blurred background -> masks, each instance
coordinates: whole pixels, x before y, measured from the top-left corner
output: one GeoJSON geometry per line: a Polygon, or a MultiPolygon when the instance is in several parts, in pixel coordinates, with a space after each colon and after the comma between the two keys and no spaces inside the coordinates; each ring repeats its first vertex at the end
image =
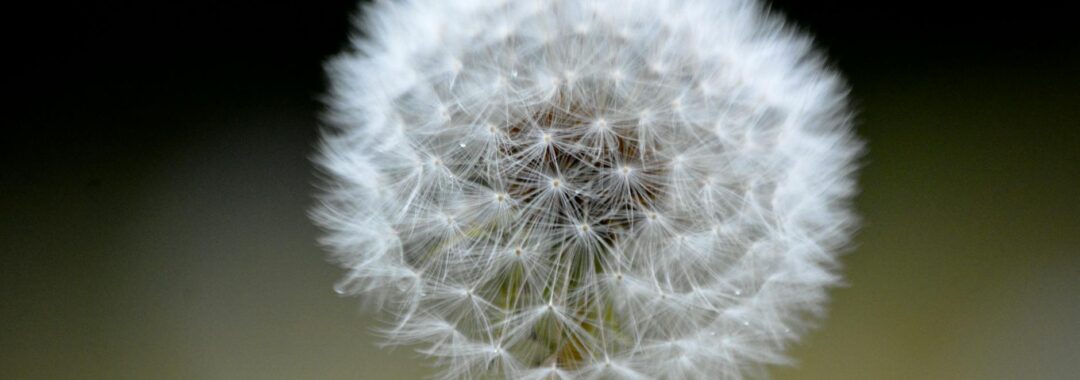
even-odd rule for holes
{"type": "MultiPolygon", "coordinates": [[[[370,331],[378,318],[362,311],[357,299],[338,297],[330,288],[342,271],[325,261],[305,212],[312,203],[314,176],[308,157],[313,152],[324,80],[320,62],[344,46],[355,1],[273,3],[228,1],[149,2],[111,1],[73,3],[43,2],[8,14],[6,41],[6,120],[0,153],[0,379],[419,379],[432,373],[409,348],[380,349],[370,331]]],[[[850,81],[861,135],[868,143],[857,206],[865,221],[852,252],[843,258],[847,286],[833,290],[829,318],[790,351],[798,365],[771,370],[774,379],[1069,379],[1080,373],[1080,109],[1080,42],[1072,13],[1047,4],[941,4],[918,0],[898,2],[828,1],[772,1],[772,8],[817,37],[818,44],[850,81]]]]}

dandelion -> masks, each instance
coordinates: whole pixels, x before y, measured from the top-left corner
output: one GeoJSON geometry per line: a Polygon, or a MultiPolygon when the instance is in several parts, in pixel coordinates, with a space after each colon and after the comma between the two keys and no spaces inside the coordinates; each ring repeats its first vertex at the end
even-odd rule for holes
{"type": "Polygon", "coordinates": [[[794,33],[751,0],[445,0],[380,1],[367,7],[350,49],[329,62],[328,124],[317,159],[327,179],[312,218],[327,231],[322,241],[347,273],[335,288],[342,294],[359,295],[391,318],[383,330],[389,343],[416,345],[440,368],[442,378],[735,379],[758,374],[764,365],[786,362],[782,351],[822,314],[828,288],[838,283],[836,258],[855,225],[848,202],[855,190],[852,166],[861,146],[852,136],[842,80],[813,53],[809,39],[794,33]]]}

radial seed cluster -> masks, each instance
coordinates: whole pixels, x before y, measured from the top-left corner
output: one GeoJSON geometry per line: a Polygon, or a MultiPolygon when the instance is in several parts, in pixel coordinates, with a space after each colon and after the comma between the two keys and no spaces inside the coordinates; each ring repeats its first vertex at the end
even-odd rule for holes
{"type": "Polygon", "coordinates": [[[443,378],[734,379],[757,373],[762,364],[784,363],[782,350],[821,313],[827,288],[838,282],[835,259],[855,224],[847,202],[854,191],[853,164],[861,145],[851,136],[843,82],[812,53],[808,39],[794,34],[752,0],[524,0],[518,1],[404,0],[377,2],[364,10],[352,47],[327,64],[331,82],[328,123],[317,159],[327,178],[313,217],[326,231],[323,242],[348,272],[336,290],[368,299],[392,321],[383,329],[391,344],[416,344],[440,366],[443,378]]]}

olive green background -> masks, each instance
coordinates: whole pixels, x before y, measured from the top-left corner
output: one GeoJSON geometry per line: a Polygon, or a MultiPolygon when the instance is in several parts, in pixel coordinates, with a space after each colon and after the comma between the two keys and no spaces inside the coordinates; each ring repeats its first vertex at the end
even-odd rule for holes
{"type": "MultiPolygon", "coordinates": [[[[316,182],[309,160],[316,139],[320,60],[340,46],[341,38],[310,45],[306,41],[345,33],[342,19],[323,29],[318,21],[349,9],[345,5],[319,13],[299,13],[308,24],[275,24],[258,30],[286,42],[278,51],[268,42],[203,61],[199,44],[183,45],[183,65],[98,67],[73,74],[49,73],[56,82],[35,83],[27,93],[28,115],[14,122],[28,136],[6,138],[0,181],[0,378],[20,379],[417,379],[433,373],[411,348],[381,349],[371,331],[379,315],[365,312],[357,299],[337,297],[331,286],[342,271],[329,264],[315,242],[318,232],[305,217],[316,182]],[[286,57],[281,63],[248,66],[245,53],[263,62],[286,57]],[[56,91],[81,74],[72,91],[56,91]]],[[[921,50],[915,42],[896,55],[844,33],[858,30],[824,27],[822,41],[851,82],[859,136],[868,142],[856,205],[864,221],[850,253],[842,258],[847,285],[833,290],[829,316],[790,352],[797,365],[770,370],[774,379],[1068,379],[1080,372],[1080,84],[1074,51],[1060,51],[1060,45],[998,54],[978,49],[951,54],[946,43],[921,50]]],[[[104,28],[75,51],[90,51],[101,36],[126,36],[130,31],[104,28]]],[[[126,45],[106,45],[110,53],[134,60],[126,45]]],[[[249,36],[217,24],[214,35],[249,36]]],[[[181,54],[150,50],[152,59],[181,58],[181,54]]],[[[808,14],[809,30],[832,19],[808,14]]],[[[210,53],[232,52],[232,45],[211,45],[210,53]]],[[[293,8],[281,8],[277,16],[296,16],[293,8]]],[[[187,41],[178,32],[165,42],[187,41]]],[[[162,16],[167,25],[181,25],[175,18],[162,16]]],[[[217,41],[204,34],[196,42],[217,41]]],[[[158,21],[138,21],[148,28],[158,21]]]]}

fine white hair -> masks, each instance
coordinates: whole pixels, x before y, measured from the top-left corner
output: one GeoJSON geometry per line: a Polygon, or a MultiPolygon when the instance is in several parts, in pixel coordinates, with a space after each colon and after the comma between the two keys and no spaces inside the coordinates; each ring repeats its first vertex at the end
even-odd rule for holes
{"type": "Polygon", "coordinates": [[[787,362],[782,351],[822,314],[828,288],[839,283],[836,256],[844,249],[857,222],[849,203],[856,189],[853,175],[862,144],[853,136],[844,82],[812,50],[811,43],[753,0],[381,0],[364,8],[349,49],[330,61],[327,124],[316,160],[326,177],[312,218],[326,230],[321,241],[347,273],[336,288],[341,294],[360,295],[391,319],[382,330],[391,344],[419,344],[445,378],[734,379],[761,374],[762,365],[787,362]]]}

